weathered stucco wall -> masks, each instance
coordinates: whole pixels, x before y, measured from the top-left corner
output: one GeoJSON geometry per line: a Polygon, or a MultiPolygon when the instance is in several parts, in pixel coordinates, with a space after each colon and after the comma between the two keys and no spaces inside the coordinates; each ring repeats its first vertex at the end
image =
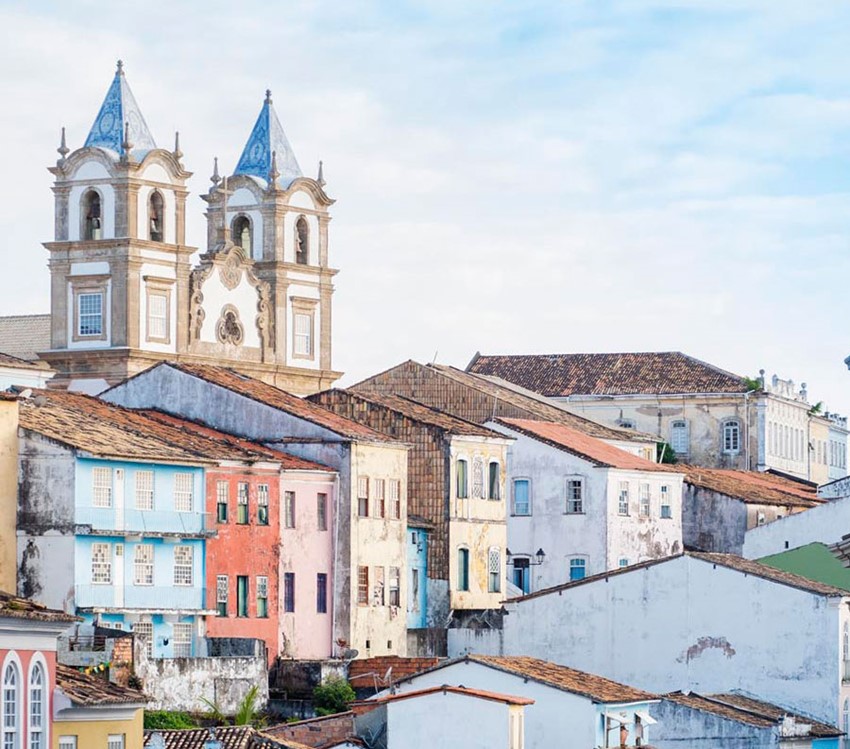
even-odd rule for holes
{"type": "Polygon", "coordinates": [[[652,728],[652,746],[662,749],[683,749],[683,747],[698,749],[714,749],[725,747],[744,749],[769,749],[777,746],[774,727],[763,728],[728,719],[678,704],[669,700],[662,700],[650,707],[650,714],[657,722],[652,728]]]}
{"type": "Polygon", "coordinates": [[[18,401],[0,399],[0,590],[16,593],[17,550],[16,529],[18,479],[18,401]]]}

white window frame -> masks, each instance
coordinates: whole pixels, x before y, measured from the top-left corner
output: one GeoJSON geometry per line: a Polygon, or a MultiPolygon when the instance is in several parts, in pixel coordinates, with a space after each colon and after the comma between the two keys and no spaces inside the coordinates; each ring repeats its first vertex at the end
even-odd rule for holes
{"type": "Polygon", "coordinates": [[[639,482],[639,516],[642,517],[647,518],[651,517],[651,487],[649,483],[645,482],[639,482]]]}
{"type": "Polygon", "coordinates": [[[112,585],[112,569],[113,565],[112,550],[112,544],[107,542],[96,542],[91,544],[91,580],[93,585],[112,585]]]}
{"type": "Polygon", "coordinates": [[[270,521],[269,518],[269,505],[270,489],[269,484],[265,483],[257,484],[257,525],[268,525],[270,521]]]}
{"type": "Polygon", "coordinates": [[[296,492],[287,490],[284,493],[284,529],[294,529],[296,526],[296,492]]]}
{"type": "Polygon", "coordinates": [[[568,582],[583,579],[587,577],[587,558],[583,556],[570,557],[568,564],[568,582]],[[584,575],[580,578],[573,578],[571,574],[573,568],[580,568],[584,571],[584,575]]]}
{"type": "Polygon", "coordinates": [[[58,741],[59,741],[58,745],[59,749],[76,749],[78,748],[76,735],[64,735],[59,737],[58,741]]]}
{"type": "Polygon", "coordinates": [[[722,422],[721,429],[721,445],[723,454],[732,455],[738,455],[741,451],[742,435],[741,424],[739,420],[735,419],[727,419],[722,422]]]}
{"type": "Polygon", "coordinates": [[[584,477],[580,475],[568,475],[565,480],[565,514],[585,514],[584,504],[585,496],[585,484],[584,477]],[[575,497],[572,491],[577,483],[578,487],[578,497],[575,497]]]}
{"type": "Polygon", "coordinates": [[[22,721],[23,707],[23,677],[24,673],[21,662],[16,652],[10,650],[4,659],[0,689],[0,719],[2,723],[0,727],[0,736],[2,736],[2,746],[8,746],[14,749],[21,749],[24,730],[22,721]],[[14,683],[7,686],[7,680],[10,674],[14,676],[14,683]],[[11,712],[8,708],[10,697],[12,701],[11,712]]]}
{"type": "Polygon", "coordinates": [[[193,624],[190,622],[175,622],[172,626],[172,653],[173,657],[192,657],[193,624]]]}
{"type": "Polygon", "coordinates": [[[665,484],[660,486],[660,519],[672,519],[672,507],[670,497],[670,486],[665,484]]]}
{"type": "Polygon", "coordinates": [[[376,517],[382,518],[386,517],[386,483],[384,479],[380,478],[375,478],[373,485],[373,496],[374,500],[373,509],[376,517]]]}
{"type": "Polygon", "coordinates": [[[194,583],[194,548],[190,545],[183,544],[174,547],[173,560],[173,581],[175,586],[186,587],[191,587],[194,583]]]}
{"type": "Polygon", "coordinates": [[[519,476],[512,479],[511,484],[512,493],[511,500],[511,515],[519,517],[528,517],[532,516],[532,482],[531,477],[523,476],[519,476]],[[525,482],[528,488],[527,507],[527,511],[523,513],[517,512],[516,495],[516,487],[518,482],[525,482]]]}
{"type": "Polygon", "coordinates": [[[488,550],[488,593],[501,593],[502,562],[501,551],[500,547],[490,547],[488,550]]]}
{"type": "Polygon", "coordinates": [[[620,481],[618,489],[618,514],[621,516],[629,516],[630,512],[630,485],[629,481],[620,481]]]}
{"type": "Polygon", "coordinates": [[[169,297],[168,292],[158,291],[154,292],[149,290],[147,294],[147,339],[151,341],[157,341],[168,342],[169,338],[169,297]]]}
{"type": "Polygon", "coordinates": [[[674,452],[679,455],[687,455],[689,452],[689,425],[687,419],[675,419],[671,421],[670,430],[670,444],[674,452]]]}
{"type": "Polygon", "coordinates": [[[111,467],[107,466],[95,466],[92,470],[92,506],[96,508],[106,509],[112,507],[113,487],[113,471],[111,467]]]}
{"type": "Polygon", "coordinates": [[[152,620],[139,620],[133,624],[132,629],[134,635],[144,642],[146,651],[149,658],[151,658],[153,654],[154,626],[152,620]]]}
{"type": "Polygon", "coordinates": [[[314,313],[310,311],[296,309],[293,312],[293,355],[296,358],[305,358],[309,359],[313,358],[314,313]]]}
{"type": "Polygon", "coordinates": [[[135,470],[134,483],[134,505],[136,510],[145,511],[152,511],[154,508],[154,487],[155,479],[153,469],[135,470]]]}
{"type": "Polygon", "coordinates": [[[76,296],[77,313],[76,328],[76,337],[83,339],[99,339],[104,336],[105,306],[105,291],[101,289],[91,289],[78,292],[76,296]],[[84,309],[85,301],[94,299],[98,300],[97,311],[84,309]],[[84,332],[84,317],[88,326],[84,332]]]}
{"type": "Polygon", "coordinates": [[[180,512],[192,512],[194,507],[194,474],[186,472],[174,473],[174,503],[175,511],[180,512]]]}
{"type": "Polygon", "coordinates": [[[390,519],[401,519],[401,481],[398,479],[389,479],[389,492],[390,514],[390,519]]]}
{"type": "Polygon", "coordinates": [[[364,518],[369,516],[369,477],[365,476],[359,476],[357,486],[358,512],[358,517],[364,518]]]}
{"type": "Polygon", "coordinates": [[[27,684],[27,710],[28,718],[27,722],[29,738],[28,743],[28,749],[47,749],[50,745],[50,737],[49,732],[51,721],[48,713],[49,701],[49,672],[46,661],[41,652],[35,652],[30,660],[27,684]],[[41,679],[39,690],[39,697],[36,701],[34,682],[36,673],[40,673],[41,679]],[[38,717],[34,713],[33,706],[37,704],[41,705],[38,717]]]}
{"type": "Polygon", "coordinates": [[[155,552],[153,544],[140,543],[134,546],[134,586],[147,587],[153,586],[154,582],[154,562],[155,552]]]}

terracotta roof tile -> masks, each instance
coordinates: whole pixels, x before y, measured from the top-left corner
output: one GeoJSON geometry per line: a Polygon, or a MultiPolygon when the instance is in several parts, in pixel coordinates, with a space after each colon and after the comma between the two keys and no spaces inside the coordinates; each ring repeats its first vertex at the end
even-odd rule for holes
{"type": "Polygon", "coordinates": [[[57,664],[56,669],[56,684],[69,699],[76,705],[87,707],[93,707],[107,705],[136,704],[143,706],[147,701],[145,695],[140,691],[115,684],[104,678],[88,675],[74,668],[57,664]]]}
{"type": "MultiPolygon", "coordinates": [[[[250,726],[220,726],[215,729],[215,738],[220,741],[223,749],[270,749],[278,747],[282,749],[310,749],[299,744],[278,740],[261,732],[250,726]]],[[[209,728],[202,729],[145,731],[144,746],[148,746],[153,734],[157,733],[163,737],[166,749],[203,749],[210,736],[209,728]]]]}
{"type": "Polygon", "coordinates": [[[543,355],[477,355],[467,369],[473,373],[496,376],[547,396],[565,397],[573,394],[590,395],[710,393],[742,393],[748,390],[741,377],[679,352],[640,352],[636,353],[598,353],[543,355]]]}
{"type": "Polygon", "coordinates": [[[710,699],[730,705],[741,710],[768,716],[778,723],[785,716],[793,717],[798,722],[812,725],[810,735],[820,737],[831,737],[844,735],[837,727],[817,721],[813,719],[785,709],[777,705],[740,694],[734,693],[720,693],[709,695],[710,699]]]}
{"type": "Polygon", "coordinates": [[[818,497],[816,489],[797,482],[764,472],[708,468],[686,465],[673,465],[671,469],[685,473],[685,482],[693,486],[721,493],[739,499],[745,503],[777,505],[810,508],[824,503],[824,500],[818,497]]]}
{"type": "Polygon", "coordinates": [[[64,623],[72,623],[81,620],[77,617],[58,610],[50,609],[41,604],[25,598],[21,598],[12,594],[0,591],[0,618],[4,617],[37,621],[64,623]]]}
{"type": "Polygon", "coordinates": [[[37,360],[37,352],[49,350],[51,344],[50,335],[50,326],[51,318],[50,314],[41,314],[37,315],[21,315],[0,317],[0,351],[30,361],[37,360]]]}
{"type": "Polygon", "coordinates": [[[527,436],[584,458],[598,465],[627,470],[660,471],[667,472],[667,468],[630,453],[562,424],[549,422],[509,418],[500,418],[495,421],[527,436]]]}
{"type": "Polygon", "coordinates": [[[393,702],[440,693],[445,694],[449,693],[453,694],[470,696],[487,700],[501,702],[512,705],[527,705],[534,704],[534,700],[529,698],[476,689],[472,689],[460,686],[441,685],[413,691],[386,696],[370,700],[368,704],[379,704],[393,702]]]}
{"type": "MultiPolygon", "coordinates": [[[[45,362],[39,361],[28,360],[0,351],[0,366],[11,367],[30,370],[40,370],[49,372],[50,368],[45,362]]],[[[0,341],[0,346],[2,346],[2,341],[0,341]]]]}

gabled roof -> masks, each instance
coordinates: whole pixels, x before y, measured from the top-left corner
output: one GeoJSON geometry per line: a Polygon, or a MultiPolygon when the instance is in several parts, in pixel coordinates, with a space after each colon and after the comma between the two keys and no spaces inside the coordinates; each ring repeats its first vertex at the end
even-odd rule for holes
{"type": "Polygon", "coordinates": [[[123,71],[123,64],[119,60],[113,80],[85,142],[85,147],[96,147],[107,151],[116,156],[122,155],[126,123],[128,127],[132,155],[137,158],[143,158],[145,154],[157,147],[127,81],[123,71]]]}
{"type": "Polygon", "coordinates": [[[668,472],[667,468],[630,453],[564,425],[550,422],[508,418],[498,418],[495,422],[531,438],[585,459],[598,466],[629,470],[653,471],[668,472]]]}
{"type": "Polygon", "coordinates": [[[527,705],[534,704],[534,700],[529,698],[458,686],[441,685],[419,690],[385,696],[371,700],[367,704],[376,703],[380,704],[394,702],[441,693],[469,696],[486,700],[500,702],[511,705],[527,705]]]}
{"type": "Polygon", "coordinates": [[[357,383],[348,389],[358,392],[385,392],[397,394],[436,407],[461,418],[483,424],[496,416],[504,416],[539,419],[565,424],[591,436],[612,441],[655,442],[658,438],[633,430],[608,426],[565,410],[536,393],[522,392],[514,386],[444,365],[434,364],[425,365],[410,360],[357,383]],[[435,379],[443,380],[445,387],[435,388],[438,392],[429,395],[428,383],[435,379]],[[452,388],[472,391],[475,396],[453,395],[452,388]],[[394,375],[399,375],[398,381],[390,382],[394,375]]]}
{"type": "Polygon", "coordinates": [[[550,397],[566,397],[574,394],[581,395],[744,393],[748,390],[743,378],[680,352],[639,352],[635,353],[600,353],[537,355],[476,355],[467,367],[468,371],[478,374],[495,376],[550,397]]]}
{"type": "Polygon", "coordinates": [[[670,467],[674,470],[685,473],[685,483],[729,496],[750,504],[759,504],[809,508],[822,504],[826,501],[818,497],[816,489],[769,473],[753,471],[709,468],[678,464],[670,467]]]}
{"type": "Polygon", "coordinates": [[[6,618],[21,619],[33,621],[63,623],[71,623],[79,621],[78,617],[58,610],[50,609],[43,605],[26,598],[22,598],[0,590],[0,619],[6,618]]]}
{"type": "Polygon", "coordinates": [[[276,169],[280,172],[278,183],[286,189],[294,180],[302,176],[302,173],[292,148],[284,132],[272,103],[271,92],[267,90],[266,97],[257,120],[241,155],[234,173],[256,177],[268,182],[272,164],[272,154],[275,154],[276,169]]]}
{"type": "Polygon", "coordinates": [[[341,436],[349,439],[382,442],[395,442],[391,438],[356,422],[342,417],[327,409],[261,381],[242,374],[232,369],[207,365],[164,362],[155,366],[168,366],[243,396],[323,427],[341,436]]]}
{"type": "Polygon", "coordinates": [[[844,735],[838,728],[800,715],[773,704],[734,693],[703,695],[695,693],[673,692],[662,696],[664,699],[690,708],[759,728],[772,728],[781,722],[784,717],[792,717],[796,723],[810,725],[809,736],[823,738],[844,735]]]}
{"type": "Polygon", "coordinates": [[[456,435],[506,439],[504,434],[458,417],[408,398],[399,395],[369,392],[361,392],[334,388],[309,396],[308,400],[335,411],[334,404],[340,402],[359,402],[365,409],[371,406],[389,410],[422,424],[438,428],[451,435],[456,435]]]}
{"type": "Polygon", "coordinates": [[[599,581],[606,581],[611,578],[631,574],[640,570],[688,557],[714,565],[730,569],[749,575],[825,597],[850,597],[848,591],[834,586],[814,581],[800,575],[779,570],[766,565],[731,554],[689,551],[683,553],[637,563],[629,566],[610,570],[580,579],[564,583],[510,599],[507,602],[520,602],[548,595],[599,581]]]}
{"type": "Polygon", "coordinates": [[[76,669],[60,664],[56,664],[56,684],[74,705],[88,707],[135,704],[142,706],[146,705],[147,699],[141,691],[115,684],[106,679],[88,675],[76,669]]]}
{"type": "Polygon", "coordinates": [[[0,317],[0,351],[28,361],[36,361],[38,352],[48,350],[51,344],[51,314],[35,314],[33,315],[17,315],[0,317]]]}

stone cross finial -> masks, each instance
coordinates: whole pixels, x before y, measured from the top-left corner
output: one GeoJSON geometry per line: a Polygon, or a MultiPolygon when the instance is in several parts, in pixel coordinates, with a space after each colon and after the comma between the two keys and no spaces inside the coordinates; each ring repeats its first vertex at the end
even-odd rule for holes
{"type": "Polygon", "coordinates": [[[272,93],[270,89],[266,89],[265,96],[266,94],[266,99],[265,99],[270,105],[272,102],[272,93]]]}
{"type": "Polygon", "coordinates": [[[173,155],[178,162],[182,158],[183,154],[180,148],[180,138],[179,131],[175,131],[175,144],[174,148],[173,155]]]}
{"type": "Polygon", "coordinates": [[[133,144],[130,140],[129,125],[129,121],[125,121],[124,126],[124,138],[122,144],[123,156],[125,159],[129,159],[133,144]]]}
{"type": "Polygon", "coordinates": [[[61,157],[59,161],[61,163],[65,161],[65,158],[69,151],[66,144],[66,133],[64,125],[61,129],[61,135],[60,146],[57,150],[61,157]]]}
{"type": "Polygon", "coordinates": [[[323,174],[323,161],[320,160],[318,169],[317,182],[322,188],[326,183],[323,174]]]}
{"type": "Polygon", "coordinates": [[[210,179],[214,186],[214,188],[218,186],[219,182],[221,182],[221,178],[219,174],[218,161],[217,157],[214,157],[214,170],[213,174],[210,179]]]}
{"type": "Polygon", "coordinates": [[[119,75],[124,75],[123,70],[123,62],[120,58],[117,62],[117,67],[116,74],[119,75]]]}
{"type": "Polygon", "coordinates": [[[277,167],[276,152],[277,151],[273,151],[272,154],[270,171],[269,172],[269,189],[276,189],[277,185],[277,181],[280,176],[280,173],[277,167]]]}

